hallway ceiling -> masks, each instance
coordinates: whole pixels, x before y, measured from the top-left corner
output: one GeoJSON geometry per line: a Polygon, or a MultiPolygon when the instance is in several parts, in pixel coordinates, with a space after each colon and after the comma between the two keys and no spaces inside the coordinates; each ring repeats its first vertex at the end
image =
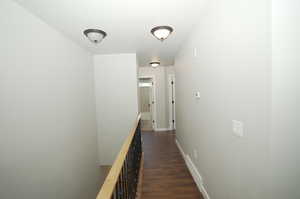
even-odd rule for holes
{"type": "Polygon", "coordinates": [[[182,43],[191,31],[200,12],[201,3],[205,0],[41,0],[14,0],[47,23],[59,30],[68,37],[83,47],[96,54],[125,53],[137,53],[139,66],[144,66],[153,60],[160,59],[162,65],[172,65],[174,61],[174,57],[182,43]],[[153,37],[150,33],[151,28],[158,25],[171,25],[174,29],[173,34],[166,40],[162,42],[153,37]],[[100,44],[96,45],[92,43],[83,35],[83,31],[88,28],[97,28],[106,31],[108,35],[100,44]]]}

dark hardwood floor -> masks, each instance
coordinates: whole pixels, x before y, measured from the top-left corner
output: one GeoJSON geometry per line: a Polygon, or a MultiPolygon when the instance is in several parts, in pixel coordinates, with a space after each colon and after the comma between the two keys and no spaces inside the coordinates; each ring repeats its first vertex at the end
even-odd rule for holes
{"type": "Polygon", "coordinates": [[[195,183],[188,169],[185,164],[183,159],[176,145],[175,140],[175,136],[174,132],[142,132],[143,144],[143,150],[145,154],[144,157],[144,172],[142,192],[142,199],[203,199],[203,197],[197,188],[195,183]]]}

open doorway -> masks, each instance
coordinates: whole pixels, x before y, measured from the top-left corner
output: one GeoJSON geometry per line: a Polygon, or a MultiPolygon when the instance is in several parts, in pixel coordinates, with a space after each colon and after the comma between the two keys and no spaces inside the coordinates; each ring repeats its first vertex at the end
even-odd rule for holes
{"type": "Polygon", "coordinates": [[[155,99],[154,101],[155,97],[154,77],[140,77],[139,80],[139,97],[140,107],[139,107],[141,114],[141,127],[143,131],[153,131],[155,128],[155,99]]]}

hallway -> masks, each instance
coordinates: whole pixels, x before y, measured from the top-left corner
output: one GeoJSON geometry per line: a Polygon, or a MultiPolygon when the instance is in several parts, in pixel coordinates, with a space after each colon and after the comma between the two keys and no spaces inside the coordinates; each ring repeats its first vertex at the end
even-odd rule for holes
{"type": "Polygon", "coordinates": [[[89,0],[81,1],[59,0],[0,0],[0,161],[0,199],[183,199],[300,199],[300,66],[300,0],[153,0],[149,1],[131,0],[89,0]]]}
{"type": "Polygon", "coordinates": [[[143,132],[142,134],[144,157],[144,172],[142,192],[142,199],[203,199],[203,198],[191,176],[179,151],[175,143],[175,133],[171,132],[143,132]]]}

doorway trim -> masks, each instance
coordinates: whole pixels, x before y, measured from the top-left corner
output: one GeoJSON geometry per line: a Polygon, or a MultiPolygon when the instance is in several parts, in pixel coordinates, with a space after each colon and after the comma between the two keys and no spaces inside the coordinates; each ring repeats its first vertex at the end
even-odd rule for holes
{"type": "MultiPolygon", "coordinates": [[[[147,78],[152,79],[153,84],[152,87],[152,102],[155,102],[153,103],[155,104],[152,103],[152,117],[154,121],[153,123],[152,121],[152,126],[154,131],[158,130],[157,129],[157,123],[156,106],[157,102],[156,93],[156,83],[155,76],[153,75],[140,75],[142,76],[138,76],[138,81],[142,78],[147,78]]],[[[140,101],[140,97],[139,95],[139,99],[140,101]]],[[[139,90],[139,85],[138,88],[139,90]]]]}
{"type": "Polygon", "coordinates": [[[169,129],[172,130],[176,130],[176,111],[175,107],[176,103],[176,96],[175,89],[176,83],[175,78],[175,74],[169,74],[168,77],[168,95],[169,113],[169,129]],[[173,99],[172,96],[172,86],[173,88],[173,99]],[[174,101],[174,104],[171,102],[174,101]],[[174,121],[174,126],[173,123],[173,119],[174,121]],[[172,83],[173,80],[173,85],[172,83]],[[174,110],[174,114],[173,112],[174,110]]]}

